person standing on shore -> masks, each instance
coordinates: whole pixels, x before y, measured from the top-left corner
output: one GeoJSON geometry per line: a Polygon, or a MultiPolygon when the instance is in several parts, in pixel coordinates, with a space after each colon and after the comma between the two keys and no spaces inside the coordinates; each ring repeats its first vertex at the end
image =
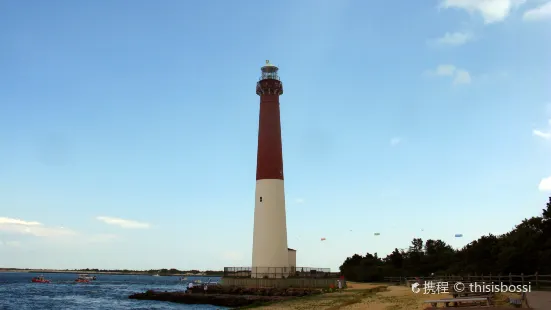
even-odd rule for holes
{"type": "Polygon", "coordinates": [[[337,280],[338,286],[339,291],[342,291],[342,284],[341,280],[337,280]]]}

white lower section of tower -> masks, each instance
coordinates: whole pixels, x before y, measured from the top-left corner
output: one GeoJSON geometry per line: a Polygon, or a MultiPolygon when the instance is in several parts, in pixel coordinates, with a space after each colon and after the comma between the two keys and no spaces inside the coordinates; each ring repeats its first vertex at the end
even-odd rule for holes
{"type": "Polygon", "coordinates": [[[254,216],[253,250],[252,265],[252,278],[261,278],[265,277],[276,278],[286,277],[290,272],[289,264],[287,238],[286,221],[284,186],[284,181],[279,179],[256,180],[256,198],[254,216]]]}

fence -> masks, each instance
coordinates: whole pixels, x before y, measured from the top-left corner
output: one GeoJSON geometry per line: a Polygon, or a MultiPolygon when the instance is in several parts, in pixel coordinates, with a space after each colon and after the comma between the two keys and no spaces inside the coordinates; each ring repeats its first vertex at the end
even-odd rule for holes
{"type": "Polygon", "coordinates": [[[288,287],[296,288],[329,288],[330,286],[337,287],[338,283],[338,278],[289,278],[285,279],[263,278],[231,278],[223,277],[220,284],[224,286],[235,286],[253,288],[290,288],[288,287]]]}
{"type": "Polygon", "coordinates": [[[340,273],[331,273],[329,268],[296,267],[224,267],[224,273],[223,277],[228,278],[337,278],[340,273]]]}
{"type": "MultiPolygon", "coordinates": [[[[517,275],[511,274],[505,275],[500,275],[502,274],[494,275],[490,274],[486,275],[480,274],[462,276],[458,275],[437,275],[430,277],[423,277],[422,281],[429,281],[433,280],[440,281],[446,281],[451,282],[456,281],[496,283],[502,283],[510,285],[531,285],[531,289],[551,289],[551,275],[541,275],[537,273],[530,275],[525,275],[523,274],[517,275]]],[[[417,281],[415,277],[384,277],[385,282],[396,283],[408,285],[411,282],[417,281]]]]}

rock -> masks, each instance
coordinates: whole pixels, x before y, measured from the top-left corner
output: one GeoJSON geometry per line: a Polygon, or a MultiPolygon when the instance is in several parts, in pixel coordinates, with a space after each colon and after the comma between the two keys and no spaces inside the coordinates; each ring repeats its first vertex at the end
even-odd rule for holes
{"type": "Polygon", "coordinates": [[[131,299],[166,301],[171,302],[189,304],[208,304],[217,306],[232,307],[241,307],[253,304],[263,303],[288,299],[291,297],[268,296],[248,295],[224,294],[202,294],[179,292],[157,292],[148,290],[144,293],[133,294],[128,297],[131,299]]]}
{"type": "MultiPolygon", "coordinates": [[[[248,295],[271,296],[304,296],[322,293],[322,289],[300,288],[248,288],[233,286],[228,287],[217,285],[211,285],[208,289],[208,294],[220,294],[243,295],[248,295]]],[[[199,293],[203,294],[204,290],[202,286],[192,288],[192,293],[199,293]]]]}
{"type": "Polygon", "coordinates": [[[209,286],[207,294],[204,293],[203,287],[196,287],[192,288],[191,293],[181,292],[160,292],[149,290],[144,293],[139,293],[128,296],[130,299],[151,300],[165,301],[188,304],[209,304],[217,306],[232,307],[241,307],[261,303],[283,300],[322,293],[322,289],[270,288],[249,288],[235,287],[209,286]]]}

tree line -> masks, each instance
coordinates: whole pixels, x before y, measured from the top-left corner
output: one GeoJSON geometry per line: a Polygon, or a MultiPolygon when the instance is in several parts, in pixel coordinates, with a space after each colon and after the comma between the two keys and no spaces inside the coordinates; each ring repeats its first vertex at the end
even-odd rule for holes
{"type": "MultiPolygon", "coordinates": [[[[127,274],[147,274],[152,275],[156,274],[163,275],[188,274],[198,274],[202,273],[209,276],[220,276],[225,273],[221,271],[206,270],[208,271],[190,270],[166,269],[137,270],[119,269],[103,269],[88,268],[84,269],[70,269],[58,270],[56,271],[67,272],[94,273],[95,272],[127,274]]],[[[38,269],[28,268],[0,268],[0,271],[16,271],[20,270],[25,271],[33,271],[38,269]]],[[[43,271],[49,271],[44,269],[40,269],[43,271]]]]}
{"type": "Polygon", "coordinates": [[[551,274],[551,196],[541,216],[525,219],[509,232],[502,235],[487,234],[459,249],[455,249],[441,240],[428,240],[424,241],[420,238],[414,238],[408,249],[396,249],[384,258],[378,257],[377,253],[372,254],[368,253],[364,256],[356,254],[347,258],[340,267],[341,274],[351,281],[382,281],[384,277],[399,276],[426,276],[432,273],[439,274],[455,274],[459,275],[474,274],[531,274],[551,274]]]}
{"type": "Polygon", "coordinates": [[[198,274],[202,273],[208,275],[222,275],[224,271],[215,271],[209,270],[205,271],[193,270],[180,270],[173,268],[169,269],[154,269],[142,271],[134,270],[129,270],[125,269],[121,270],[115,270],[93,269],[87,269],[77,270],[84,272],[102,272],[125,273],[134,273],[155,274],[163,275],[186,274],[198,274]]]}

